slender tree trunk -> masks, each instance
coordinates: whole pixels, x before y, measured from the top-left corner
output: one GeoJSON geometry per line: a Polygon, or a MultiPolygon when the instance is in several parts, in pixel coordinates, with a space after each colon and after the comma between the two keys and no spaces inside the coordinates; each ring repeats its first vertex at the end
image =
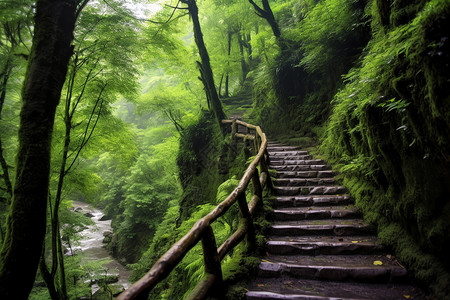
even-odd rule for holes
{"type": "Polygon", "coordinates": [[[224,97],[227,98],[229,97],[229,75],[227,72],[225,80],[225,92],[224,97]]]}
{"type": "MultiPolygon", "coordinates": [[[[228,53],[227,51],[228,57],[228,63],[227,61],[228,68],[229,68],[231,56],[232,38],[233,31],[232,33],[231,29],[228,29],[228,53]]],[[[229,96],[229,74],[227,69],[225,84],[225,97],[228,98],[229,96]]]]}
{"type": "Polygon", "coordinates": [[[219,92],[219,98],[222,98],[222,93],[221,95],[223,81],[224,75],[222,72],[221,79],[219,85],[218,94],[219,92]]]}
{"type": "Polygon", "coordinates": [[[51,140],[56,108],[66,76],[68,63],[73,51],[71,45],[76,18],[76,0],[37,0],[33,42],[32,50],[24,83],[22,97],[23,103],[19,131],[19,144],[15,182],[11,208],[11,212],[8,218],[6,238],[0,253],[0,299],[27,299],[33,285],[41,255],[46,226],[46,213],[48,194],[51,140]]]}
{"type": "Polygon", "coordinates": [[[246,36],[245,34],[245,44],[244,44],[247,50],[247,51],[248,54],[250,65],[253,59],[252,49],[251,42],[251,35],[249,32],[246,36]]]}
{"type": "MultiPolygon", "coordinates": [[[[3,172],[2,177],[4,181],[6,187],[6,191],[8,195],[8,199],[5,200],[9,205],[12,195],[12,185],[9,174],[9,169],[3,151],[2,137],[0,135],[0,164],[3,172]]],[[[6,91],[7,85],[12,68],[10,63],[10,59],[8,58],[3,70],[0,76],[1,81],[0,84],[0,120],[2,120],[2,113],[4,102],[6,98],[6,91]]]]}
{"type": "Polygon", "coordinates": [[[242,79],[242,82],[244,82],[247,76],[248,72],[247,64],[245,60],[244,49],[244,43],[243,36],[238,32],[237,36],[239,47],[241,58],[242,79]]]}
{"type": "Polygon", "coordinates": [[[196,44],[198,48],[201,60],[202,76],[205,87],[206,93],[210,95],[211,105],[216,117],[220,124],[222,120],[226,118],[225,114],[222,107],[215,85],[214,80],[213,73],[211,68],[209,56],[204,42],[200,24],[198,16],[198,8],[195,0],[182,0],[182,2],[188,5],[188,9],[192,19],[194,35],[196,44]]]}

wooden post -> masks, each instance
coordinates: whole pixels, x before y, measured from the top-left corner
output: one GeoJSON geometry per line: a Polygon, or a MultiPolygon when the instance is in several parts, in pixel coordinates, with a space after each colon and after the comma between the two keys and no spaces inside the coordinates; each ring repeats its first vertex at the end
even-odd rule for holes
{"type": "Polygon", "coordinates": [[[255,171],[252,177],[252,180],[254,193],[258,198],[259,196],[260,201],[257,202],[262,204],[262,187],[260,182],[258,169],[255,169],[255,171]]]}
{"type": "Polygon", "coordinates": [[[251,251],[255,248],[256,244],[256,240],[254,227],[252,217],[249,211],[245,195],[245,191],[244,191],[238,195],[238,202],[240,210],[241,210],[242,216],[248,223],[247,240],[249,244],[249,250],[251,251]]]}
{"type": "Polygon", "coordinates": [[[237,126],[235,118],[232,122],[232,130],[231,137],[233,141],[235,140],[235,136],[237,132],[237,126]]]}
{"type": "Polygon", "coordinates": [[[202,245],[204,257],[205,273],[206,275],[210,274],[214,275],[215,279],[213,284],[210,290],[211,295],[220,298],[224,296],[223,287],[223,280],[220,259],[217,251],[217,247],[214,234],[210,225],[205,230],[202,237],[202,245]]]}
{"type": "Polygon", "coordinates": [[[262,156],[260,162],[260,166],[261,172],[266,172],[267,174],[267,182],[266,184],[268,189],[271,190],[273,189],[273,184],[270,175],[268,171],[267,163],[269,162],[269,157],[266,148],[265,153],[266,154],[262,156]],[[267,159],[266,161],[266,157],[267,155],[267,159]]]}

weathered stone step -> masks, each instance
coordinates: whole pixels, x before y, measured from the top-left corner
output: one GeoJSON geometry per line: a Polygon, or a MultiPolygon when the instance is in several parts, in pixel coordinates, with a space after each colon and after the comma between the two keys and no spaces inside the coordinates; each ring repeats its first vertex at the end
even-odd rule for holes
{"type": "Polygon", "coordinates": [[[305,165],[316,165],[327,164],[322,160],[318,159],[304,160],[298,160],[288,159],[286,160],[278,160],[272,161],[271,159],[270,168],[271,168],[274,166],[278,166],[305,165]]]}
{"type": "Polygon", "coordinates": [[[271,236],[266,244],[266,250],[271,254],[287,255],[292,255],[296,254],[301,255],[326,255],[349,254],[379,254],[383,250],[383,246],[377,243],[375,236],[346,236],[340,237],[318,236],[286,236],[282,237],[278,236],[271,236]]]}
{"type": "Polygon", "coordinates": [[[287,157],[299,155],[307,155],[309,154],[308,151],[302,150],[297,150],[279,151],[268,151],[270,157],[277,156],[285,156],[287,157]]]}
{"type": "Polygon", "coordinates": [[[352,205],[348,206],[322,207],[303,207],[281,208],[273,210],[273,219],[276,220],[292,221],[299,220],[306,220],[329,219],[346,219],[362,217],[361,216],[360,212],[352,205]]]}
{"type": "Polygon", "coordinates": [[[281,171],[318,171],[331,170],[331,167],[327,165],[321,164],[317,165],[306,164],[302,165],[271,165],[270,168],[273,169],[278,172],[281,171]]]}
{"type": "Polygon", "coordinates": [[[291,236],[304,235],[317,235],[340,236],[349,236],[366,235],[374,233],[375,229],[374,227],[364,223],[361,219],[326,219],[322,220],[310,220],[274,222],[270,230],[271,235],[291,236]]]}
{"type": "Polygon", "coordinates": [[[290,151],[294,151],[299,150],[302,148],[299,146],[285,146],[278,144],[268,144],[267,149],[270,152],[275,152],[290,151]]]}
{"type": "Polygon", "coordinates": [[[345,187],[339,186],[304,186],[298,187],[274,186],[274,190],[277,195],[284,196],[307,195],[338,195],[345,194],[347,191],[345,187]]]}
{"type": "Polygon", "coordinates": [[[350,204],[353,202],[348,195],[316,195],[312,196],[278,196],[274,198],[270,198],[269,200],[273,208],[274,207],[296,207],[319,206],[324,206],[345,205],[350,204]]]}
{"type": "Polygon", "coordinates": [[[278,278],[259,278],[250,285],[249,290],[246,295],[246,300],[270,300],[274,299],[278,300],[282,299],[289,300],[339,300],[337,299],[347,300],[366,299],[405,300],[406,298],[418,300],[423,300],[427,299],[424,293],[419,289],[411,285],[405,284],[390,284],[374,283],[370,284],[366,283],[350,282],[322,281],[306,279],[297,279],[285,275],[278,278]]]}
{"type": "Polygon", "coordinates": [[[284,256],[272,255],[263,259],[259,266],[258,276],[267,277],[279,277],[284,274],[299,278],[310,279],[340,281],[371,282],[399,283],[406,282],[409,278],[408,274],[405,268],[398,264],[396,260],[391,257],[390,259],[383,255],[335,255],[313,256],[284,256]]]}
{"type": "Polygon", "coordinates": [[[271,162],[289,160],[309,160],[313,159],[313,156],[311,155],[296,155],[294,156],[270,156],[270,160],[271,162]]]}
{"type": "Polygon", "coordinates": [[[323,170],[319,171],[315,170],[313,171],[276,171],[275,177],[280,178],[331,178],[336,174],[331,170],[323,170]]]}
{"type": "Polygon", "coordinates": [[[279,178],[275,180],[275,185],[280,186],[311,186],[316,185],[320,186],[331,185],[335,184],[335,182],[334,178],[279,178]]]}

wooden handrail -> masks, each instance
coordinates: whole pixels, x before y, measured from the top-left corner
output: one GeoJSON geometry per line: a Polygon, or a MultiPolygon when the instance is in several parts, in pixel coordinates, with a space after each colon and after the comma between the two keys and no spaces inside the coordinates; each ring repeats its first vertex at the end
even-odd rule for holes
{"type": "Polygon", "coordinates": [[[253,224],[253,214],[257,206],[262,200],[262,191],[265,186],[272,189],[268,168],[267,139],[259,126],[251,125],[239,120],[223,120],[222,124],[232,124],[232,139],[239,138],[250,139],[254,141],[256,156],[247,168],[239,183],[226,199],[219,204],[207,215],[196,222],[189,232],[174,244],[153,266],[145,275],[117,297],[118,300],[139,299],[147,299],[149,292],[170,273],[183,258],[198,242],[202,241],[204,255],[205,275],[186,299],[202,299],[210,292],[210,288],[214,286],[214,291],[219,291],[222,283],[222,274],[220,262],[227,254],[247,236],[250,246],[254,248],[255,235],[253,224]],[[217,248],[211,224],[226,212],[237,201],[241,212],[241,217],[238,228],[224,243],[217,248]],[[253,184],[253,195],[248,205],[245,196],[245,192],[251,179],[253,184]],[[239,125],[246,127],[246,134],[238,133],[239,125]],[[250,134],[250,130],[255,130],[255,135],[250,134]],[[260,168],[261,175],[258,174],[258,164],[260,168]]]}

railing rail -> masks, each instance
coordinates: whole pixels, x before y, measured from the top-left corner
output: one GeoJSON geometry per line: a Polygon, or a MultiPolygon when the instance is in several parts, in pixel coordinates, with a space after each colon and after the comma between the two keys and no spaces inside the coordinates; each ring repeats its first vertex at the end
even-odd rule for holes
{"type": "Polygon", "coordinates": [[[170,273],[190,250],[201,240],[202,244],[205,270],[205,276],[185,299],[203,299],[213,287],[215,292],[220,292],[222,280],[221,259],[247,236],[250,247],[255,247],[255,234],[252,216],[257,206],[262,200],[262,192],[264,187],[272,188],[267,166],[268,164],[267,139],[259,126],[251,125],[239,120],[223,120],[222,124],[232,124],[232,139],[241,138],[253,140],[256,156],[246,170],[238,185],[228,197],[214,208],[210,213],[196,222],[189,232],[174,244],[153,266],[144,276],[116,298],[120,300],[131,299],[146,299],[150,291],[170,273]],[[217,248],[214,234],[211,224],[228,210],[237,201],[241,212],[241,218],[237,230],[221,245],[217,248]],[[245,194],[251,179],[253,186],[253,196],[247,205],[245,194]],[[246,133],[244,134],[239,132],[239,126],[244,126],[246,133]],[[256,166],[260,165],[261,175],[256,166]],[[254,134],[249,133],[254,130],[254,134]]]}

